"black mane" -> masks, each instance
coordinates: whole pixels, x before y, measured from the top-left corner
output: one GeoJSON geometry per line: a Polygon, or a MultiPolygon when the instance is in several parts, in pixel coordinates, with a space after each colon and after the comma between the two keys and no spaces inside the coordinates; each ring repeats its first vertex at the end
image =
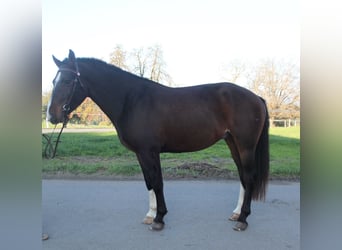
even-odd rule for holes
{"type": "Polygon", "coordinates": [[[93,58],[78,58],[77,60],[79,64],[83,64],[95,71],[101,70],[99,71],[102,72],[104,71],[109,73],[116,77],[120,77],[129,78],[133,80],[134,81],[142,81],[155,84],[160,84],[156,82],[144,77],[139,76],[114,65],[106,62],[99,59],[93,58]]]}

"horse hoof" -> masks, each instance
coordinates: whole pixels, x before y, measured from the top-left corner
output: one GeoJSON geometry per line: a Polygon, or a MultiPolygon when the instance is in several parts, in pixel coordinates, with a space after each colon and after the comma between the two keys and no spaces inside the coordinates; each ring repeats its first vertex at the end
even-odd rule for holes
{"type": "Polygon", "coordinates": [[[235,226],[232,228],[236,231],[242,231],[246,230],[247,226],[248,226],[247,222],[237,222],[235,226]]]}
{"type": "Polygon", "coordinates": [[[241,214],[233,213],[229,218],[230,221],[237,221],[240,215],[241,214]]]}
{"type": "Polygon", "coordinates": [[[148,216],[146,216],[143,221],[142,223],[144,224],[151,225],[153,223],[153,219],[155,218],[148,216]]]}
{"type": "Polygon", "coordinates": [[[48,239],[49,238],[48,234],[44,234],[46,233],[42,234],[42,239],[43,241],[48,239]]]}
{"type": "Polygon", "coordinates": [[[149,228],[150,230],[155,231],[161,231],[164,227],[164,223],[153,222],[149,228]]]}

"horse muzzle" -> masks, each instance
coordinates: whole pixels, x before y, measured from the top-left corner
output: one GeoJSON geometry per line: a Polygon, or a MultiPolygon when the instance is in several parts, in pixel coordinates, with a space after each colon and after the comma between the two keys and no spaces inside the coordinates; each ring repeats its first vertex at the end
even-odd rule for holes
{"type": "Polygon", "coordinates": [[[61,110],[59,111],[61,112],[51,112],[51,110],[48,110],[47,115],[47,117],[48,121],[55,125],[59,123],[63,123],[67,121],[68,119],[67,115],[66,114],[66,113],[61,110]]]}

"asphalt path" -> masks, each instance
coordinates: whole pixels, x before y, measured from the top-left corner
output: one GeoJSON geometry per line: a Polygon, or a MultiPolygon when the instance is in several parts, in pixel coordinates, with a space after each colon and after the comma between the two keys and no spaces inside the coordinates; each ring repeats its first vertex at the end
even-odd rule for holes
{"type": "Polygon", "coordinates": [[[248,218],[249,226],[245,232],[236,232],[232,228],[235,223],[227,220],[236,204],[239,188],[239,182],[230,180],[224,181],[164,181],[164,188],[167,207],[169,212],[165,217],[165,227],[163,231],[156,232],[148,230],[148,226],[141,223],[148,209],[148,194],[143,181],[55,180],[43,180],[42,187],[43,233],[48,233],[50,239],[43,241],[43,249],[65,250],[128,249],[159,249],[212,249],[265,250],[300,249],[300,184],[296,182],[270,182],[265,202],[252,202],[252,213],[248,218]]]}

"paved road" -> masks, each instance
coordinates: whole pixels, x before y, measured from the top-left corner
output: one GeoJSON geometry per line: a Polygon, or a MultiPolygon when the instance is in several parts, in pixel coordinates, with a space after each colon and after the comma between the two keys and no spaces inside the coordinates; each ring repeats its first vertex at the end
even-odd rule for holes
{"type": "Polygon", "coordinates": [[[43,231],[49,234],[50,238],[43,242],[43,249],[70,250],[142,249],[212,249],[265,250],[300,249],[299,243],[300,235],[300,184],[293,182],[270,182],[266,202],[252,202],[252,213],[249,218],[249,228],[244,232],[237,232],[232,229],[234,223],[227,220],[235,204],[238,193],[239,183],[235,181],[165,181],[165,192],[167,205],[169,212],[165,218],[166,225],[163,231],[159,232],[149,231],[147,226],[140,223],[147,211],[148,197],[143,181],[101,181],[43,180],[43,231]]]}

